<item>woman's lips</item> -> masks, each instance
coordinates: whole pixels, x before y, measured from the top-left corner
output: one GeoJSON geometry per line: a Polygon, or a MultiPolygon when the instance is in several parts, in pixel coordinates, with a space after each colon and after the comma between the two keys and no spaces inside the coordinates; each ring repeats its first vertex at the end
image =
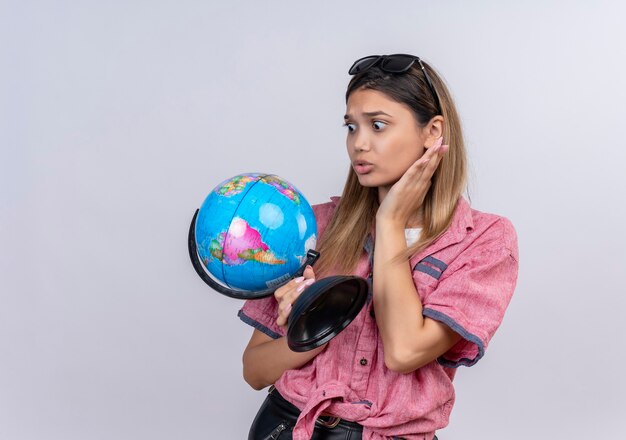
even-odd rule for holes
{"type": "Polygon", "coordinates": [[[374,165],[373,164],[365,163],[355,163],[353,167],[356,173],[361,174],[367,174],[372,171],[374,165]]]}

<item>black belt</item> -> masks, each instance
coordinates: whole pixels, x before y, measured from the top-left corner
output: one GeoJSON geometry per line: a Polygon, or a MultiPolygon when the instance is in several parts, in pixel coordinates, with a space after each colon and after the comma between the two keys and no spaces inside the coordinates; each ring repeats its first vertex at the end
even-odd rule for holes
{"type": "MultiPolygon", "coordinates": [[[[269,389],[267,396],[252,424],[248,440],[280,440],[282,432],[292,430],[301,412],[297,407],[285,399],[272,385],[269,389]]],[[[328,440],[339,440],[349,438],[360,440],[363,430],[363,426],[356,422],[347,420],[332,416],[319,416],[315,423],[315,432],[323,433],[324,438],[328,440]]],[[[396,440],[403,440],[402,437],[392,437],[396,440]]],[[[438,440],[436,435],[433,440],[438,440]]]]}
{"type": "MultiPolygon", "coordinates": [[[[356,422],[347,420],[332,416],[319,416],[316,420],[316,424],[329,428],[333,428],[337,427],[345,429],[349,429],[355,431],[362,432],[363,426],[356,422]]],[[[280,395],[280,394],[272,384],[269,390],[270,399],[283,410],[296,419],[298,418],[300,411],[297,407],[280,395]]]]}

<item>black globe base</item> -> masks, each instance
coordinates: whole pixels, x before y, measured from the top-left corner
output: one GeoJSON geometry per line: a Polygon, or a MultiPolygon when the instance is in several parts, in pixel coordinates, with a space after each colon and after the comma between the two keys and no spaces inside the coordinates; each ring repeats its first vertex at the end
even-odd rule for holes
{"type": "Polygon", "coordinates": [[[366,279],[356,276],[331,276],[317,281],[303,291],[294,303],[288,322],[287,338],[288,346],[292,351],[303,352],[319,347],[332,339],[348,326],[359,313],[367,300],[369,285],[366,279]]]}

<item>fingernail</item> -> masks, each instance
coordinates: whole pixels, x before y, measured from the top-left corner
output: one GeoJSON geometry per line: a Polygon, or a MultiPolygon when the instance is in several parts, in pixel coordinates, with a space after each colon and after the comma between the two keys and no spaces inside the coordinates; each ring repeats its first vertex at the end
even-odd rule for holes
{"type": "Polygon", "coordinates": [[[307,265],[305,269],[312,269],[312,266],[311,265],[307,265]]]}
{"type": "Polygon", "coordinates": [[[285,313],[287,313],[291,310],[292,306],[293,305],[289,304],[285,307],[285,313]]]}
{"type": "Polygon", "coordinates": [[[304,280],[304,276],[302,276],[294,279],[296,283],[300,283],[304,280]]]}
{"type": "Polygon", "coordinates": [[[303,291],[305,288],[309,286],[315,282],[315,279],[308,279],[298,287],[296,291],[299,292],[303,291]]]}

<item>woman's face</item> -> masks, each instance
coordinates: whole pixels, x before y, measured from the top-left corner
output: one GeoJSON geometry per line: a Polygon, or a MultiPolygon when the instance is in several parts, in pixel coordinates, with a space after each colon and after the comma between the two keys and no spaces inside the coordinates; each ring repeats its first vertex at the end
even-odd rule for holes
{"type": "Polygon", "coordinates": [[[412,112],[406,105],[396,102],[381,92],[369,89],[358,89],[349,95],[345,119],[347,130],[347,151],[353,167],[362,186],[379,187],[379,196],[382,200],[392,185],[397,182],[410,166],[423,155],[427,148],[434,143],[438,134],[438,127],[433,127],[434,118],[424,129],[420,128],[412,112]]]}

